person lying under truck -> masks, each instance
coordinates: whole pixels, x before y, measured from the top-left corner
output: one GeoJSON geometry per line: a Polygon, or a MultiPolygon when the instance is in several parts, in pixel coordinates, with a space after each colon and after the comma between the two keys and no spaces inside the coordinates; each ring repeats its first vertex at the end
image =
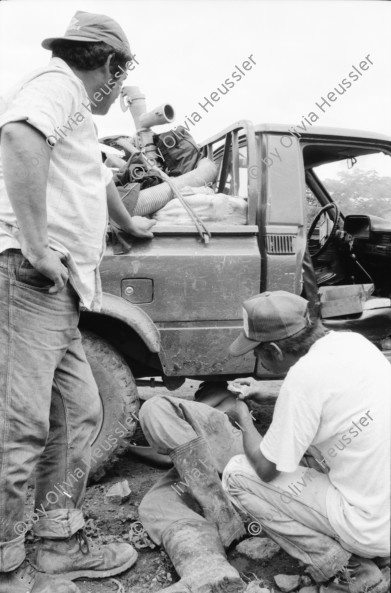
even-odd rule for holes
{"type": "Polygon", "coordinates": [[[0,501],[0,593],[75,593],[80,590],[69,581],[80,577],[95,578],[112,576],[130,568],[136,562],[137,552],[128,543],[116,543],[96,548],[90,545],[84,531],[85,524],[82,508],[91,459],[91,439],[101,414],[99,393],[83,349],[78,328],[79,304],[90,310],[99,310],[101,295],[99,265],[105,245],[107,214],[126,232],[139,237],[151,238],[153,222],[142,218],[132,219],[120,200],[109,170],[102,163],[92,113],[105,115],[118,96],[132,55],[124,32],[117,22],[106,16],[77,11],[63,38],[45,40],[42,46],[54,52],[49,65],[27,75],[4,99],[4,111],[0,117],[1,141],[0,212],[0,501]],[[28,481],[34,472],[36,477],[34,532],[39,538],[33,567],[25,559],[23,520],[28,481]]]}
{"type": "MultiPolygon", "coordinates": [[[[276,376],[288,372],[280,390],[271,425],[263,438],[255,428],[249,408],[243,399],[239,399],[228,413],[241,429],[232,429],[228,415],[203,404],[165,396],[152,398],[142,406],[140,420],[149,443],[160,453],[170,454],[175,466],[149,492],[140,505],[140,517],[152,539],[165,547],[182,581],[165,590],[180,593],[189,587],[193,593],[209,591],[243,591],[243,585],[236,570],[227,561],[224,549],[244,533],[235,507],[261,525],[265,533],[293,557],[306,565],[306,570],[325,593],[370,591],[384,593],[388,587],[380,568],[389,563],[389,482],[390,450],[389,403],[391,391],[391,366],[377,348],[361,335],[351,332],[327,332],[319,319],[311,322],[306,299],[290,293],[277,291],[257,295],[244,303],[244,331],[230,347],[231,355],[238,356],[253,351],[258,361],[276,376]]],[[[248,389],[249,397],[262,398],[262,388],[261,383],[248,389]]]]}

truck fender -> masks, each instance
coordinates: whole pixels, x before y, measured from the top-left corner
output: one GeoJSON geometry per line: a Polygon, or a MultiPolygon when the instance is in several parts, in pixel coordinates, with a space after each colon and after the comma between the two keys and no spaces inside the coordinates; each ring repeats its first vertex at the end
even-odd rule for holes
{"type": "Polygon", "coordinates": [[[107,293],[103,293],[102,298],[102,307],[98,314],[103,315],[119,320],[137,333],[152,353],[158,353],[160,350],[160,334],[158,329],[148,314],[139,307],[126,301],[120,297],[107,293]]]}

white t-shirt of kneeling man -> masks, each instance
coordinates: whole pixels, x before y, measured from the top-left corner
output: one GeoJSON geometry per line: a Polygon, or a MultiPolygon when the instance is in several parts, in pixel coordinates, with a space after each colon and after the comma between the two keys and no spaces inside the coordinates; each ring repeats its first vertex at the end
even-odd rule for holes
{"type": "Polygon", "coordinates": [[[260,446],[263,455],[275,464],[280,472],[292,472],[296,470],[303,456],[310,446],[315,446],[323,457],[322,465],[329,468],[328,475],[331,484],[327,493],[327,512],[330,523],[342,540],[366,557],[387,556],[390,552],[390,422],[391,366],[382,353],[370,342],[359,334],[351,332],[331,332],[314,344],[310,349],[290,370],[282,386],[277,400],[272,422],[260,446]]]}

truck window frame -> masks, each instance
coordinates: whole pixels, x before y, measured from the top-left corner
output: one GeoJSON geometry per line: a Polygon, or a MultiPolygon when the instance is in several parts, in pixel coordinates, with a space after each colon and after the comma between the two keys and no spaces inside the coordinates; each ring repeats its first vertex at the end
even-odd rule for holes
{"type": "MultiPolygon", "coordinates": [[[[233,182],[235,188],[239,188],[239,149],[247,147],[247,200],[248,208],[246,225],[236,225],[221,223],[205,223],[212,234],[221,235],[253,235],[258,233],[258,227],[256,223],[259,186],[259,169],[257,161],[258,152],[253,123],[246,120],[240,120],[205,141],[201,145],[201,153],[203,157],[209,158],[215,162],[219,161],[219,172],[213,187],[218,192],[224,188],[229,172],[231,155],[233,166],[233,182]]],[[[153,229],[155,235],[191,235],[198,236],[197,231],[193,225],[172,225],[161,223],[153,229]]]]}

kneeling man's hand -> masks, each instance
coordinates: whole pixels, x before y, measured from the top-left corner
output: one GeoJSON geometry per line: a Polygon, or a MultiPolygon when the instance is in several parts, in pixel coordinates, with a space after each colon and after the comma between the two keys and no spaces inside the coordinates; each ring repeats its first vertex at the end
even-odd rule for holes
{"type": "Polygon", "coordinates": [[[228,384],[228,390],[235,394],[240,400],[244,400],[251,399],[257,402],[261,403],[264,399],[269,397],[270,395],[263,386],[261,381],[257,381],[251,377],[249,378],[238,379],[235,381],[233,381],[228,384]]]}
{"type": "Polygon", "coordinates": [[[227,415],[231,423],[234,427],[239,429],[244,430],[250,426],[253,426],[253,418],[251,412],[244,401],[238,399],[235,404],[225,412],[227,415]]]}

